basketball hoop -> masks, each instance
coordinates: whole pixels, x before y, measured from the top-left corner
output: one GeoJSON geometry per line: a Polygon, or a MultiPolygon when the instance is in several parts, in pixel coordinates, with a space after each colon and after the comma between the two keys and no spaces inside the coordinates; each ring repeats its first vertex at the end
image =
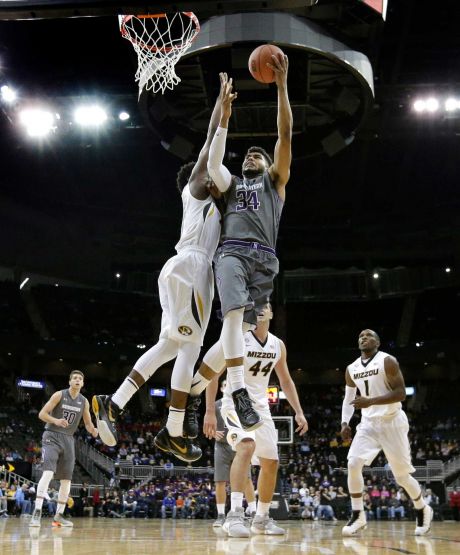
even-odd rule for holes
{"type": "Polygon", "coordinates": [[[171,89],[181,81],[175,72],[175,65],[184,53],[189,49],[200,30],[198,18],[191,12],[177,12],[173,14],[131,15],[119,15],[119,21],[121,35],[132,43],[138,58],[138,68],[134,78],[139,87],[139,96],[144,88],[155,93],[171,89]]]}

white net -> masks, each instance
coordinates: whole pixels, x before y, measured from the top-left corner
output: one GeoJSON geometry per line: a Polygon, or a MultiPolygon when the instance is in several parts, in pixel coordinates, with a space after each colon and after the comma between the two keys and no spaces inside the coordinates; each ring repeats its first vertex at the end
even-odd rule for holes
{"type": "Polygon", "coordinates": [[[135,77],[139,87],[139,96],[144,89],[150,90],[154,93],[163,92],[167,89],[173,89],[181,80],[175,73],[175,65],[181,57],[191,46],[200,29],[198,20],[192,12],[178,12],[170,15],[165,14],[130,16],[119,16],[120,29],[122,36],[131,42],[138,57],[138,67],[135,77]]]}

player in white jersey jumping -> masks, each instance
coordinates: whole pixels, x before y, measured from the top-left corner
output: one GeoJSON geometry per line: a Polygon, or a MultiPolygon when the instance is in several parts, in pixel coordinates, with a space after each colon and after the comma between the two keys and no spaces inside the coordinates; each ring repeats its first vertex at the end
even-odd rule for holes
{"type": "Polygon", "coordinates": [[[414,503],[417,517],[416,522],[415,535],[420,536],[429,533],[433,516],[433,509],[423,501],[421,486],[411,475],[415,470],[411,462],[411,455],[408,437],[409,426],[407,417],[400,404],[405,398],[405,385],[403,376],[396,358],[379,350],[380,340],[377,332],[367,329],[359,334],[358,345],[362,355],[347,367],[345,376],[346,388],[342,409],[341,435],[344,440],[350,440],[352,435],[349,423],[355,409],[360,409],[362,414],[361,422],[358,426],[348,454],[348,484],[352,505],[352,516],[342,531],[344,536],[351,536],[367,525],[363,503],[364,482],[362,472],[364,464],[369,466],[382,449],[398,484],[404,488],[414,503]],[[357,388],[361,396],[356,397],[357,388]]]}
{"type": "MultiPolygon", "coordinates": [[[[251,531],[256,534],[279,535],[284,534],[284,530],[276,525],[269,517],[269,508],[275,490],[278,466],[277,432],[275,428],[268,404],[267,391],[271,373],[274,369],[288,401],[295,412],[296,430],[302,436],[308,429],[308,424],[301,407],[295,385],[290,375],[287,363],[286,347],[281,340],[269,332],[269,325],[273,315],[270,303],[267,303],[258,316],[257,330],[248,332],[244,336],[245,347],[244,368],[245,384],[256,409],[262,420],[262,425],[253,432],[244,431],[236,413],[231,388],[228,381],[223,395],[221,411],[225,424],[228,428],[227,440],[236,452],[230,472],[231,498],[231,508],[223,527],[230,537],[249,537],[249,531],[244,524],[243,493],[247,478],[247,469],[253,455],[257,457],[261,468],[257,485],[258,499],[256,513],[251,526],[251,531]]],[[[225,358],[222,352],[220,360],[204,360],[199,372],[212,381],[206,390],[206,412],[203,429],[208,438],[214,437],[216,433],[215,399],[218,386],[218,378],[225,363],[225,358]]]]}
{"type": "Polygon", "coordinates": [[[232,84],[225,73],[220,73],[220,92],[211,117],[207,138],[196,163],[189,163],[182,167],[177,176],[177,185],[182,194],[183,214],[180,239],[176,246],[177,254],[166,262],[160,274],[158,282],[162,314],[161,331],[158,343],[148,350],[134,365],[133,369],[113,395],[95,395],[92,400],[93,410],[97,418],[102,441],[108,445],[115,445],[117,441],[116,422],[117,416],[131,398],[159,367],[176,357],[171,379],[171,402],[166,427],[159,432],[154,441],[158,448],[172,453],[180,459],[189,462],[201,458],[201,449],[190,440],[198,434],[184,428],[184,416],[195,364],[197,360],[209,320],[214,292],[214,281],[212,267],[212,259],[219,241],[221,216],[213,199],[221,195],[208,175],[207,164],[211,141],[218,124],[223,91],[232,84]],[[188,437],[183,437],[184,430],[188,437]]]}

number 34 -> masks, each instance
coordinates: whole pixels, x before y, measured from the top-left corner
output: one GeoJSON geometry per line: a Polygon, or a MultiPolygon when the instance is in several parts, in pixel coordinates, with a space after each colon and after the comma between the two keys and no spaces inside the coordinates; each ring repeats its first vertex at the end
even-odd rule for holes
{"type": "Polygon", "coordinates": [[[237,203],[236,207],[236,211],[254,210],[258,210],[260,203],[258,199],[257,190],[249,191],[244,190],[240,190],[236,192],[237,203]]]}

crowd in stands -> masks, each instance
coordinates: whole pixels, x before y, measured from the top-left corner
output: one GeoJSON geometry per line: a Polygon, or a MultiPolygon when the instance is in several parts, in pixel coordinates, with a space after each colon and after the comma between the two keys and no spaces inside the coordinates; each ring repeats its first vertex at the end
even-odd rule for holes
{"type": "MultiPolygon", "coordinates": [[[[289,514],[291,518],[296,518],[316,520],[329,520],[333,521],[346,518],[350,510],[350,498],[343,486],[333,485],[326,476],[319,487],[308,487],[306,482],[293,481],[290,489],[289,502],[289,514]]],[[[368,521],[373,519],[380,520],[396,520],[413,519],[415,515],[412,503],[403,489],[399,487],[393,480],[381,479],[374,476],[367,480],[363,494],[364,507],[368,521]]],[[[428,487],[423,493],[424,501],[435,509],[440,504],[439,497],[428,487]]]]}
{"type": "MultiPolygon", "coordinates": [[[[146,485],[131,488],[124,490],[114,487],[106,488],[103,492],[95,487],[90,493],[87,485],[83,484],[78,496],[71,498],[67,505],[66,512],[72,516],[85,516],[115,518],[166,518],[201,519],[214,518],[216,513],[215,496],[212,482],[208,477],[191,480],[179,481],[175,479],[155,480],[146,485]]],[[[0,516],[5,518],[9,516],[28,517],[32,514],[36,495],[35,486],[28,484],[20,485],[14,482],[8,485],[4,480],[0,485],[0,516]]],[[[56,512],[57,491],[51,487],[44,502],[43,510],[44,516],[51,516],[56,512]]]]}

